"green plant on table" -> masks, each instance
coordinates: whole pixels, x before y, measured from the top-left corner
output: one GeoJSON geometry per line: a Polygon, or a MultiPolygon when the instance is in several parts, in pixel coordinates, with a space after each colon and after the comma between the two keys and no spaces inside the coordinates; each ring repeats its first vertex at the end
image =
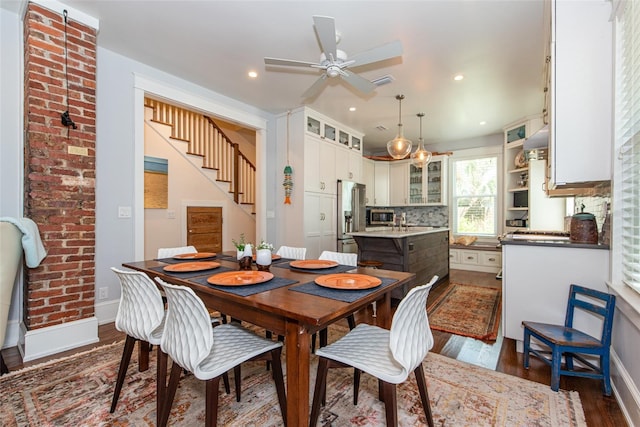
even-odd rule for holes
{"type": "Polygon", "coordinates": [[[232,242],[239,252],[240,251],[244,251],[245,247],[247,243],[245,241],[245,236],[243,232],[241,235],[240,233],[240,237],[239,241],[237,241],[234,239],[232,239],[232,242]]]}
{"type": "Polygon", "coordinates": [[[261,240],[260,244],[255,248],[258,250],[263,249],[267,249],[271,251],[275,250],[274,249],[274,247],[272,244],[268,243],[263,240],[261,240]]]}

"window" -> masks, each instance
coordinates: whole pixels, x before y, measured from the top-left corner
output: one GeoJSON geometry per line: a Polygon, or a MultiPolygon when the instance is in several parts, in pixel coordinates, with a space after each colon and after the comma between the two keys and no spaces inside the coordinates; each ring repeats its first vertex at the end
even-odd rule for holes
{"type": "Polygon", "coordinates": [[[640,293],[640,30],[640,3],[633,1],[617,3],[616,40],[616,81],[615,146],[618,154],[614,173],[616,188],[614,195],[614,220],[620,221],[613,238],[620,243],[613,246],[617,253],[613,260],[620,266],[622,281],[640,293]]]}
{"type": "Polygon", "coordinates": [[[482,236],[497,236],[498,212],[498,156],[486,156],[482,157],[453,160],[452,208],[453,228],[454,234],[462,234],[482,236]]]}

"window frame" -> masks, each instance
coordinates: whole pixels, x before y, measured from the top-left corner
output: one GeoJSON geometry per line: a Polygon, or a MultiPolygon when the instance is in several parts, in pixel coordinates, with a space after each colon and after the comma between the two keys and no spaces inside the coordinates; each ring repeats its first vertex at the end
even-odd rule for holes
{"type": "Polygon", "coordinates": [[[502,137],[498,144],[484,147],[469,149],[455,151],[449,161],[449,216],[451,220],[450,226],[450,234],[455,237],[465,235],[476,236],[479,242],[484,242],[495,243],[496,239],[502,234],[503,212],[503,196],[504,188],[503,164],[502,137]],[[455,178],[456,162],[482,159],[482,158],[492,157],[496,158],[496,171],[497,181],[495,198],[496,196],[495,234],[490,235],[474,233],[457,233],[457,226],[456,205],[455,186],[456,182],[455,178]]]}

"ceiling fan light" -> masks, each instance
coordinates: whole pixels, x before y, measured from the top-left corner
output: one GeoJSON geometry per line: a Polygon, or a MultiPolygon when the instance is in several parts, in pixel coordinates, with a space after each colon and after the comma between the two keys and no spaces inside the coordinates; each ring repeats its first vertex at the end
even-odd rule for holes
{"type": "Polygon", "coordinates": [[[401,102],[403,98],[404,100],[404,95],[397,95],[396,98],[399,102],[399,114],[398,133],[396,137],[387,143],[387,150],[391,157],[398,160],[403,159],[411,152],[412,146],[412,142],[403,136],[401,118],[401,102]]]}

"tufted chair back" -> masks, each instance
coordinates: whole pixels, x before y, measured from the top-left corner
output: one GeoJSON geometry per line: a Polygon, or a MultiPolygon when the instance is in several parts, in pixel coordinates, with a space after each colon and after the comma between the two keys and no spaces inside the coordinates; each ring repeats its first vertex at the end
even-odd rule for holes
{"type": "Polygon", "coordinates": [[[301,248],[295,247],[284,246],[280,246],[276,254],[284,258],[294,259],[299,260],[304,260],[306,255],[306,248],[302,247],[301,248]]]}
{"type": "Polygon", "coordinates": [[[434,276],[429,283],[413,288],[401,301],[393,317],[390,333],[390,348],[394,358],[404,367],[407,375],[415,369],[425,358],[429,350],[433,347],[434,341],[427,316],[426,301],[432,285],[438,280],[438,276],[434,276]]]}
{"type": "Polygon", "coordinates": [[[357,254],[353,253],[346,253],[327,251],[323,251],[318,259],[323,260],[328,260],[335,261],[343,265],[357,266],[357,254]]]}
{"type": "Polygon", "coordinates": [[[168,301],[167,317],[161,342],[162,351],[168,354],[177,364],[191,372],[195,372],[200,363],[208,356],[213,345],[213,337],[210,316],[201,299],[188,287],[172,285],[160,279],[155,279],[163,288],[168,301]]]}
{"type": "Polygon", "coordinates": [[[115,323],[116,328],[130,336],[156,345],[158,340],[152,333],[161,326],[164,319],[165,310],[160,291],[153,281],[145,273],[134,271],[125,271],[112,267],[112,271],[118,276],[121,284],[121,297],[115,323]]]}
{"type": "Polygon", "coordinates": [[[157,258],[160,259],[165,258],[169,258],[177,255],[189,253],[198,253],[197,249],[193,246],[182,246],[184,247],[158,248],[157,258]]]}

